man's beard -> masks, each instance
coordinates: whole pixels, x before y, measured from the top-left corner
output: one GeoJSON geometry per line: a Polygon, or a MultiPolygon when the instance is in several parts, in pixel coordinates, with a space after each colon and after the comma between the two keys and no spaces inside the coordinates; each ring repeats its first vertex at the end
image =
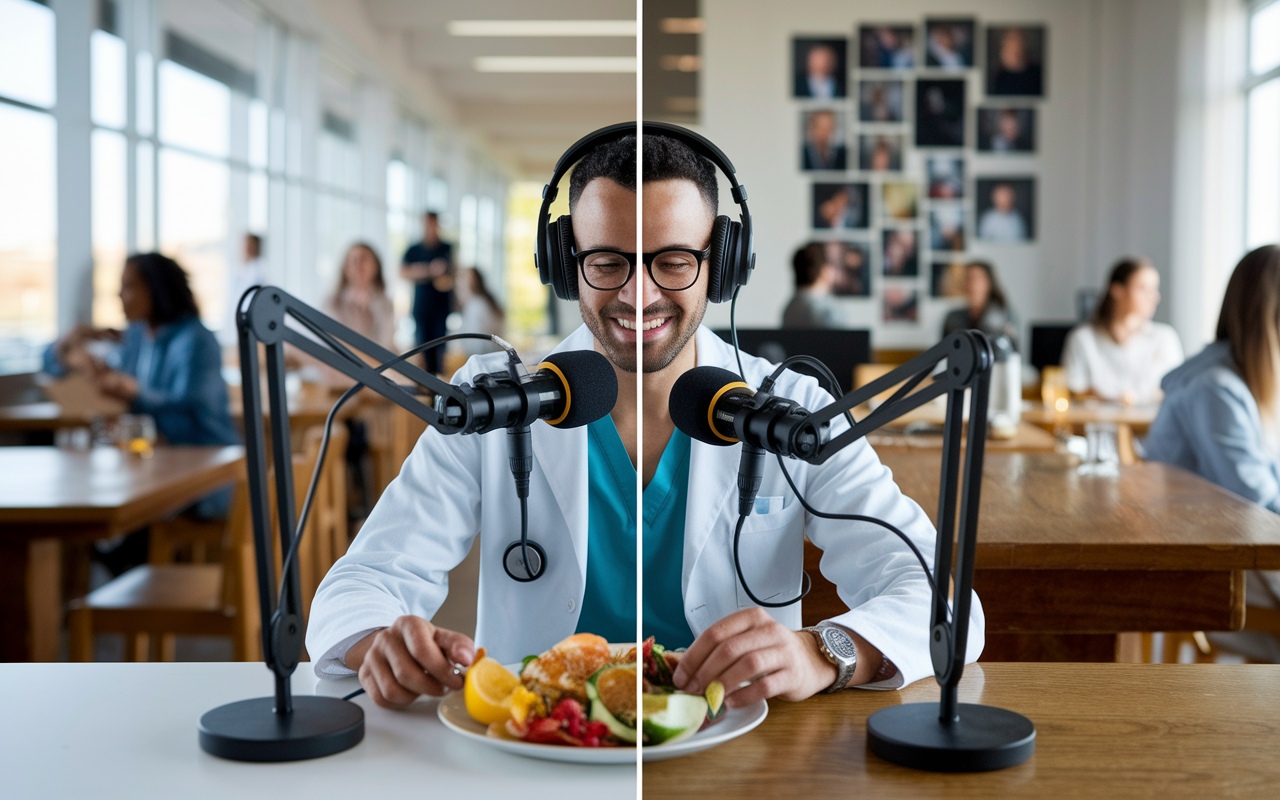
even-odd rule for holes
{"type": "MultiPolygon", "coordinates": [[[[672,333],[665,337],[663,342],[650,345],[643,344],[643,372],[648,373],[659,372],[667,367],[684,348],[699,326],[705,313],[706,305],[705,300],[694,314],[687,317],[682,309],[673,303],[656,302],[645,309],[645,316],[656,316],[669,315],[672,333]]],[[[583,313],[584,322],[605,351],[606,355],[615,366],[625,372],[636,373],[637,368],[634,344],[620,343],[611,333],[612,317],[623,316],[635,320],[635,307],[619,303],[606,304],[596,315],[583,313]]],[[[637,330],[637,337],[643,337],[643,331],[637,330]]]]}

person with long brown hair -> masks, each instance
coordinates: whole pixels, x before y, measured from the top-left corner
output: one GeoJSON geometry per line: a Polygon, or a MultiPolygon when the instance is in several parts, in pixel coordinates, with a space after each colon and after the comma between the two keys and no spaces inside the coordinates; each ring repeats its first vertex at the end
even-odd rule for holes
{"type": "MultiPolygon", "coordinates": [[[[504,335],[505,314],[501,306],[487,288],[483,274],[476,268],[470,267],[459,270],[458,279],[454,287],[460,318],[460,325],[457,332],[465,332],[498,335],[504,335]]],[[[463,339],[450,343],[455,350],[468,356],[497,351],[498,346],[476,339],[463,339]]]]}
{"type": "Polygon", "coordinates": [[[1008,337],[1013,348],[1017,349],[1017,322],[995,273],[993,265],[986,261],[976,260],[966,264],[964,285],[967,302],[965,307],[952,311],[945,317],[942,332],[943,337],[960,330],[978,329],[994,339],[1002,335],[1008,337]]]}
{"type": "Polygon", "coordinates": [[[1280,247],[1271,244],[1248,253],[1236,266],[1225,292],[1215,342],[1162,379],[1165,399],[1142,447],[1147,459],[1179,465],[1280,514],[1280,247]]]}
{"type": "MultiPolygon", "coordinates": [[[[1177,465],[1280,514],[1280,247],[1268,244],[1249,253],[1237,264],[1226,289],[1217,328],[1216,341],[1163,378],[1164,401],[1143,445],[1143,455],[1149,460],[1177,465]]],[[[1256,632],[1244,631],[1227,634],[1209,634],[1213,643],[1257,660],[1280,662],[1280,644],[1275,637],[1256,632]]],[[[1280,603],[1280,571],[1252,571],[1246,574],[1246,591],[1250,604],[1274,607],[1280,603]]]]}
{"type": "Polygon", "coordinates": [[[356,242],[349,247],[344,257],[337,287],[325,302],[324,310],[340,322],[388,349],[394,349],[395,319],[393,305],[386,292],[381,261],[373,247],[365,242],[356,242]]]}
{"type": "Polygon", "coordinates": [[[1162,377],[1183,361],[1183,349],[1176,331],[1169,325],[1152,321],[1160,301],[1159,274],[1149,259],[1139,257],[1123,258],[1113,266],[1107,285],[1091,320],[1072,329],[1064,346],[1063,361],[1070,390],[1076,394],[1090,394],[1127,404],[1159,402],[1160,396],[1159,384],[1162,377]]]}

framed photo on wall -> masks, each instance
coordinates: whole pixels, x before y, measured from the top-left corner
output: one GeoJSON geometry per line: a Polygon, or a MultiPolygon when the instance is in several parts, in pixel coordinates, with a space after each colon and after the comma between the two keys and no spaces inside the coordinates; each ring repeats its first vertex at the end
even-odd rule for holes
{"type": "Polygon", "coordinates": [[[884,288],[883,307],[883,321],[887,323],[900,322],[918,322],[919,316],[919,292],[914,288],[894,286],[884,288]]]}
{"type": "Polygon", "coordinates": [[[965,143],[966,82],[962,79],[922,79],[916,81],[915,110],[915,144],[919,147],[963,147],[965,143]]]}
{"type": "Polygon", "coordinates": [[[871,256],[869,243],[864,241],[827,241],[822,243],[826,257],[826,262],[836,268],[836,277],[831,291],[837,296],[852,297],[869,297],[871,293],[871,256]]]}
{"type": "Polygon", "coordinates": [[[977,111],[977,150],[981,152],[1004,153],[1033,153],[1036,149],[1036,110],[1032,108],[1002,108],[980,107],[977,111]]]}
{"type": "Polygon", "coordinates": [[[914,28],[911,24],[891,24],[887,25],[863,25],[859,27],[858,39],[859,45],[859,66],[863,68],[908,69],[917,66],[915,49],[914,28]]]}
{"type": "Polygon", "coordinates": [[[859,84],[859,122],[882,122],[895,123],[904,121],[904,82],[900,80],[861,80],[859,84]]]}
{"type": "Polygon", "coordinates": [[[883,253],[883,274],[888,277],[915,277],[919,275],[919,243],[917,230],[908,228],[888,229],[882,231],[883,253]]]}
{"type": "Polygon", "coordinates": [[[928,184],[928,196],[932,199],[958,199],[964,196],[965,177],[964,158],[957,154],[930,154],[926,160],[926,176],[928,184]]]}
{"type": "Polygon", "coordinates": [[[867,183],[814,183],[812,190],[812,224],[815,229],[866,229],[869,224],[869,188],[867,183]]]}
{"type": "Polygon", "coordinates": [[[844,110],[828,109],[801,111],[802,146],[801,151],[801,169],[807,171],[830,170],[842,171],[847,169],[848,155],[847,155],[845,114],[844,110]]]}
{"type": "Polygon", "coordinates": [[[847,40],[843,38],[797,37],[793,39],[793,96],[797,98],[830,99],[847,97],[847,40]]]}
{"type": "Polygon", "coordinates": [[[1036,228],[1035,203],[1035,177],[980,177],[976,179],[975,192],[976,220],[976,238],[983,241],[1002,243],[1021,243],[1034,241],[1036,228]]]}
{"type": "Polygon", "coordinates": [[[961,69],[974,67],[975,61],[976,22],[971,18],[964,19],[926,19],[925,24],[925,66],[947,69],[961,69]]]}
{"type": "Polygon", "coordinates": [[[991,96],[1008,96],[1041,97],[1045,96],[1046,30],[1044,26],[1019,25],[988,25],[986,31],[986,95],[991,96]]]}

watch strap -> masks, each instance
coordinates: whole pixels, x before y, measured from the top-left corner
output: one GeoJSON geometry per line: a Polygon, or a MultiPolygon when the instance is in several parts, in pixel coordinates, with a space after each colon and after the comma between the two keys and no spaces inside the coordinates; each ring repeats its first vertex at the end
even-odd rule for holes
{"type": "Polygon", "coordinates": [[[816,639],[820,653],[829,661],[837,667],[838,672],[835,681],[829,686],[824,689],[819,693],[833,693],[846,688],[856,669],[857,660],[852,638],[843,629],[833,625],[821,625],[802,629],[810,632],[816,639]],[[834,630],[837,634],[848,639],[848,655],[833,651],[829,645],[823,633],[824,629],[834,630]]]}

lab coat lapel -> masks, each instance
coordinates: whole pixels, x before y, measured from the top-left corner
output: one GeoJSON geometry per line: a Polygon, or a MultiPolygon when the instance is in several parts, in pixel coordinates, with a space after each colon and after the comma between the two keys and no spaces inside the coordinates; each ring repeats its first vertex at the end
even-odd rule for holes
{"type": "MultiPolygon", "coordinates": [[[[689,483],[691,488],[686,501],[686,521],[682,573],[682,583],[687,596],[692,572],[703,550],[719,516],[726,512],[732,491],[736,486],[740,447],[722,447],[709,445],[695,440],[691,442],[689,483]]],[[[697,366],[716,366],[736,371],[736,364],[732,364],[731,350],[713,331],[701,326],[696,333],[697,366]]]]}
{"type": "MultiPolygon", "coordinates": [[[[587,564],[588,498],[587,430],[585,426],[569,429],[557,429],[539,420],[530,428],[535,462],[541,470],[563,515],[573,544],[580,573],[585,577],[587,564]]],[[[568,336],[552,352],[593,349],[593,337],[584,324],[568,336]]]]}

